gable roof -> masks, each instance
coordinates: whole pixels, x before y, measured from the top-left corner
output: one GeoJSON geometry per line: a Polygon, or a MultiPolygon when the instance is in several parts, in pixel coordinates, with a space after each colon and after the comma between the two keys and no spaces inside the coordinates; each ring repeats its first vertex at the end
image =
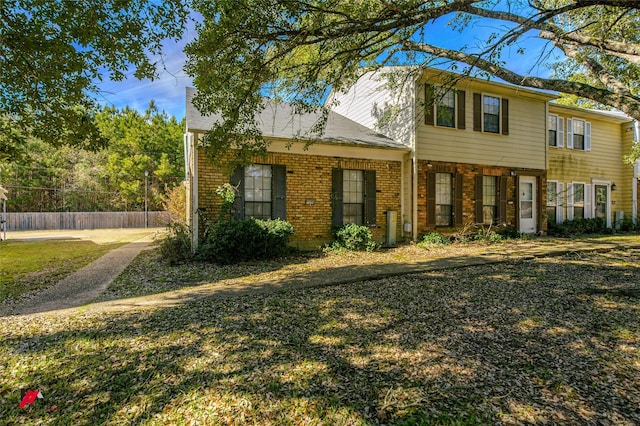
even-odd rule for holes
{"type": "MultiPolygon", "coordinates": [[[[329,111],[323,134],[316,136],[312,131],[322,118],[322,113],[295,113],[293,105],[286,103],[277,103],[266,100],[264,109],[257,114],[256,118],[263,137],[274,138],[312,140],[316,142],[409,150],[410,148],[379,133],[355,122],[333,111],[329,111]]],[[[207,116],[201,114],[194,106],[192,101],[197,92],[195,88],[186,88],[186,115],[187,131],[196,131],[205,132],[210,129],[216,121],[220,120],[220,116],[211,115],[207,116]]]]}

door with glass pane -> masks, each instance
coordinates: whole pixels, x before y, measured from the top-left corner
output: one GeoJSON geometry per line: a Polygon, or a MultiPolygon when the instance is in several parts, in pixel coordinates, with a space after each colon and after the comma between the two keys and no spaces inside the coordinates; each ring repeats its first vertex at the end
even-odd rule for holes
{"type": "Polygon", "coordinates": [[[520,228],[520,232],[525,233],[536,233],[536,207],[535,203],[536,185],[536,181],[534,177],[521,177],[519,181],[519,206],[520,228]]]}
{"type": "Polygon", "coordinates": [[[606,185],[595,185],[595,217],[604,219],[606,223],[608,206],[607,187],[606,185]]]}

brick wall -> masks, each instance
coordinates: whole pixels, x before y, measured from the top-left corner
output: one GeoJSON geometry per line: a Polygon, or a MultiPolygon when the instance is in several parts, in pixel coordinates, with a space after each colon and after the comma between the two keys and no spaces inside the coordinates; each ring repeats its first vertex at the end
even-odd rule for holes
{"type": "MultiPolygon", "coordinates": [[[[506,211],[506,227],[517,228],[518,224],[516,214],[517,197],[516,190],[517,177],[512,176],[513,168],[463,163],[451,163],[420,160],[418,164],[417,188],[418,234],[436,230],[427,226],[427,184],[426,177],[428,172],[437,172],[457,174],[463,174],[463,189],[462,193],[463,221],[465,225],[476,223],[475,212],[475,179],[476,175],[495,176],[503,176],[507,178],[506,211]]],[[[541,196],[537,207],[542,213],[538,226],[541,231],[546,231],[546,182],[544,171],[531,169],[517,169],[516,174],[524,176],[538,176],[537,184],[541,191],[541,196]]],[[[437,232],[452,233],[460,230],[460,227],[443,228],[438,227],[437,232]]]]}
{"type": "MultiPolygon", "coordinates": [[[[292,239],[294,244],[302,248],[316,247],[331,240],[332,212],[331,198],[332,180],[332,169],[336,168],[362,170],[376,170],[376,227],[371,229],[375,238],[380,241],[385,240],[386,226],[386,211],[392,210],[398,212],[397,231],[397,238],[401,239],[402,231],[400,218],[401,198],[401,163],[397,161],[366,160],[312,155],[281,153],[269,153],[266,158],[255,159],[255,164],[277,164],[286,166],[287,174],[287,190],[286,209],[287,220],[293,225],[296,232],[292,239]]],[[[206,216],[213,219],[217,218],[221,203],[220,198],[215,192],[216,187],[229,181],[231,171],[225,166],[214,166],[201,151],[198,157],[198,167],[199,185],[198,190],[199,206],[206,216]]]]}

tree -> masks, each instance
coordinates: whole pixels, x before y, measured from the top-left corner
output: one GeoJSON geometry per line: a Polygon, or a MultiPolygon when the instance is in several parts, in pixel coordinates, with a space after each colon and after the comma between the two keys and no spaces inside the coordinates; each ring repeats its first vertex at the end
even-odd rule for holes
{"type": "Polygon", "coordinates": [[[129,72],[139,79],[156,77],[163,39],[181,37],[188,11],[184,0],[167,0],[159,2],[154,0],[58,0],[1,0],[0,5],[0,113],[0,158],[11,158],[23,152],[23,145],[29,135],[55,145],[70,143],[83,147],[99,146],[105,142],[95,126],[96,105],[93,98],[99,93],[98,82],[107,77],[118,82],[129,72]]]}
{"type": "Polygon", "coordinates": [[[437,63],[465,75],[492,76],[516,85],[572,94],[624,112],[635,119],[640,119],[639,81],[640,77],[640,16],[636,1],[610,0],[401,0],[397,1],[371,0],[194,0],[194,7],[204,16],[198,30],[198,38],[187,46],[187,71],[193,78],[199,93],[193,103],[204,113],[220,115],[223,119],[210,132],[209,139],[214,150],[223,151],[234,144],[247,149],[264,150],[253,114],[260,109],[265,95],[294,102],[299,108],[318,109],[329,89],[340,91],[347,88],[364,73],[391,64],[414,65],[408,68],[420,73],[421,67],[437,63]],[[494,29],[477,44],[454,50],[428,40],[439,40],[429,33],[435,23],[444,20],[471,42],[473,26],[480,22],[494,29]],[[506,54],[538,58],[526,74],[512,70],[515,60],[505,61],[506,54]],[[546,77],[535,74],[556,62],[554,75],[546,77]],[[571,78],[577,72],[583,73],[584,79],[571,78]]]}

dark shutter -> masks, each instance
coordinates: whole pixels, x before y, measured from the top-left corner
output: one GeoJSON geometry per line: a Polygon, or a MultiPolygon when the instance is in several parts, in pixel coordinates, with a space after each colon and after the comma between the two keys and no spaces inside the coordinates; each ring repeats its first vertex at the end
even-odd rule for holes
{"type": "Polygon", "coordinates": [[[465,101],[466,97],[465,95],[465,91],[458,90],[457,95],[457,129],[466,129],[466,106],[465,101]]]}
{"type": "Polygon", "coordinates": [[[286,220],[286,167],[283,165],[272,165],[273,181],[273,211],[272,218],[277,219],[286,220]]]}
{"type": "Polygon", "coordinates": [[[482,131],[482,95],[478,93],[473,93],[473,131],[482,131]]]}
{"type": "Polygon", "coordinates": [[[339,227],[343,225],[343,169],[332,169],[332,192],[331,196],[332,208],[332,226],[339,227]]]}
{"type": "Polygon", "coordinates": [[[232,208],[232,217],[236,220],[244,220],[244,167],[239,166],[235,169],[230,182],[237,190],[236,196],[232,208]]]}
{"type": "Polygon", "coordinates": [[[476,175],[475,180],[475,202],[474,206],[475,214],[475,219],[476,223],[484,223],[483,206],[483,175],[476,175]]]}
{"type": "Polygon", "coordinates": [[[371,227],[376,226],[377,222],[376,217],[376,170],[366,170],[365,173],[365,224],[371,227]]]}
{"type": "Polygon", "coordinates": [[[430,125],[434,125],[435,119],[434,111],[435,99],[435,91],[432,85],[425,84],[425,105],[424,110],[425,120],[425,124],[430,125]]]}
{"type": "Polygon", "coordinates": [[[502,101],[502,134],[504,135],[508,135],[509,133],[509,100],[503,98],[502,101]]]}
{"type": "Polygon", "coordinates": [[[454,200],[454,222],[455,226],[459,226],[463,225],[463,174],[460,173],[455,175],[454,200]]]}
{"type": "Polygon", "coordinates": [[[543,205],[542,202],[543,198],[542,177],[538,176],[536,179],[537,194],[536,199],[536,209],[537,215],[536,231],[541,231],[543,222],[544,213],[546,213],[546,209],[543,209],[543,205]]]}
{"type": "Polygon", "coordinates": [[[436,227],[436,201],[435,197],[436,193],[436,172],[427,172],[426,185],[427,191],[426,198],[427,206],[426,204],[427,220],[427,227],[436,227]]]}
{"type": "Polygon", "coordinates": [[[499,197],[498,204],[498,215],[500,224],[507,223],[507,176],[500,176],[499,178],[498,199],[499,197]]]}

